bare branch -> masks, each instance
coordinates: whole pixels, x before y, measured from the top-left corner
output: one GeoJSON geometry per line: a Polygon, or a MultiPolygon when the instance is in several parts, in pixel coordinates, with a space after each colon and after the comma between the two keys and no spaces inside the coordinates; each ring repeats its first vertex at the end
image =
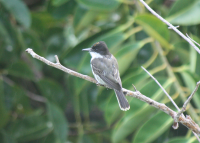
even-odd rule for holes
{"type": "Polygon", "coordinates": [[[184,39],[199,53],[200,55],[200,49],[197,47],[196,46],[193,42],[182,33],[175,27],[163,18],[159,15],[152,9],[142,0],[140,0],[147,9],[154,15],[166,24],[170,27],[184,39]]]}
{"type": "MultiPolygon", "coordinates": [[[[126,92],[126,95],[133,97],[134,97],[149,104],[149,105],[154,107],[164,112],[169,115],[174,119],[176,115],[176,112],[169,108],[164,104],[153,100],[140,93],[140,92],[136,90],[136,92],[131,91],[123,88],[123,92],[126,92]]],[[[32,49],[29,48],[25,51],[28,52],[31,56],[32,54],[32,57],[37,59],[51,66],[61,70],[67,73],[72,75],[83,79],[91,82],[97,84],[97,81],[93,78],[86,75],[84,75],[69,69],[63,66],[60,63],[59,64],[57,59],[57,63],[53,63],[49,61],[43,57],[40,56],[35,53],[32,49]]],[[[179,122],[181,123],[189,129],[191,130],[199,136],[200,136],[200,127],[189,117],[180,116],[179,118],[179,122]]]]}
{"type": "Polygon", "coordinates": [[[182,108],[177,114],[175,117],[174,121],[177,122],[178,122],[178,120],[180,116],[186,109],[187,104],[190,102],[193,96],[196,92],[197,91],[200,84],[200,80],[199,83],[198,81],[194,90],[187,100],[185,102],[182,108]]]}
{"type": "Polygon", "coordinates": [[[90,77],[86,75],[83,75],[79,73],[65,67],[61,65],[57,57],[56,60],[57,63],[55,63],[51,62],[44,58],[36,54],[32,49],[29,48],[25,51],[28,52],[31,56],[32,54],[32,57],[37,59],[45,63],[50,66],[54,67],[63,71],[74,76],[87,80],[93,83],[97,84],[97,81],[93,78],[90,77]]]}

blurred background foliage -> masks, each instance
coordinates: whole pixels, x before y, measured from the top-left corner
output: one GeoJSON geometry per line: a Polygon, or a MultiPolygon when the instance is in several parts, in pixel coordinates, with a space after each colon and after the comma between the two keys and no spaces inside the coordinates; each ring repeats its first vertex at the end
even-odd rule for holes
{"type": "MultiPolygon", "coordinates": [[[[89,47],[96,42],[101,41],[105,41],[111,51],[118,60],[123,87],[134,91],[132,84],[145,95],[159,102],[165,103],[169,108],[175,109],[163,92],[156,84],[139,66],[143,66],[149,70],[169,93],[180,108],[197,83],[200,79],[200,57],[194,49],[185,41],[163,23],[147,11],[145,7],[137,0],[0,0],[0,143],[63,143],[69,142],[92,143],[108,143],[112,142],[129,143],[147,143],[151,142],[158,143],[164,142],[169,143],[197,142],[191,131],[181,125],[176,131],[171,128],[173,122],[172,118],[164,113],[135,98],[127,97],[131,107],[129,111],[125,112],[121,111],[119,107],[113,91],[104,88],[65,73],[57,69],[51,67],[33,58],[24,51],[30,46],[35,52],[53,62],[55,62],[54,55],[58,55],[61,63],[65,66],[78,72],[92,76],[90,65],[90,54],[81,52],[81,49],[89,47]]],[[[180,25],[180,32],[187,33],[195,40],[200,43],[200,0],[147,0],[146,2],[157,12],[174,25],[180,25]]],[[[193,118],[196,123],[200,124],[200,89],[195,95],[187,109],[187,113],[193,118]]]]}

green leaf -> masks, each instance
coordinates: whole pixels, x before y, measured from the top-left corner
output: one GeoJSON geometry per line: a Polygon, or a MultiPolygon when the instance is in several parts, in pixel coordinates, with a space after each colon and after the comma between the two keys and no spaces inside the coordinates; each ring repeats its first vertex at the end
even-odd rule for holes
{"type": "Polygon", "coordinates": [[[4,94],[4,89],[2,77],[0,75],[0,116],[1,114],[0,121],[0,129],[6,125],[9,120],[9,114],[7,110],[6,109],[5,105],[4,101],[5,103],[4,94]]]}
{"type": "Polygon", "coordinates": [[[160,111],[161,112],[159,112],[148,120],[137,132],[133,139],[133,143],[146,142],[151,142],[161,135],[164,132],[169,128],[173,121],[173,120],[170,115],[169,115],[165,113],[160,111]]]}
{"type": "Polygon", "coordinates": [[[29,116],[24,118],[25,119],[18,120],[12,123],[9,129],[14,138],[19,142],[26,142],[34,140],[41,138],[45,136],[51,132],[52,132],[53,128],[53,127],[51,122],[47,122],[47,120],[43,115],[42,117],[40,112],[35,112],[35,113],[29,116]]]}
{"type": "Polygon", "coordinates": [[[4,5],[11,13],[16,19],[18,22],[27,28],[29,28],[31,24],[31,19],[29,11],[25,4],[20,0],[1,0],[1,1],[4,5]]]}
{"type": "Polygon", "coordinates": [[[52,80],[43,78],[43,79],[38,82],[37,83],[40,90],[42,94],[43,95],[49,100],[55,103],[64,109],[64,108],[66,105],[65,94],[63,89],[61,85],[58,83],[52,80]]]}
{"type": "MultiPolygon", "coordinates": [[[[0,21],[0,32],[1,30],[0,34],[0,38],[3,39],[4,42],[8,45],[12,45],[12,43],[9,33],[2,23],[0,21]]],[[[0,55],[1,57],[1,53],[0,55]]]]}
{"type": "Polygon", "coordinates": [[[77,0],[78,2],[82,4],[86,7],[88,8],[97,11],[95,10],[100,11],[112,11],[116,9],[120,4],[119,1],[113,0],[91,0],[93,1],[89,0],[77,0]]]}
{"type": "Polygon", "coordinates": [[[59,143],[65,143],[67,140],[68,127],[66,119],[64,115],[64,112],[56,105],[50,102],[47,102],[48,116],[49,119],[53,125],[54,129],[53,131],[55,135],[57,140],[56,142],[59,143]]]}
{"type": "Polygon", "coordinates": [[[68,1],[70,0],[52,0],[52,4],[55,6],[59,6],[67,2],[68,1]]]}
{"type": "Polygon", "coordinates": [[[142,41],[140,42],[136,42],[130,43],[124,46],[119,50],[117,52],[114,56],[115,56],[118,62],[120,74],[122,75],[128,68],[133,61],[136,57],[137,54],[144,44],[142,41]]]}
{"type": "Polygon", "coordinates": [[[174,60],[174,57],[175,57],[179,56],[178,57],[181,61],[182,63],[187,64],[188,64],[188,63],[190,56],[189,47],[188,42],[184,41],[178,41],[173,44],[175,48],[174,47],[174,51],[171,51],[169,58],[169,59],[172,58],[171,60],[174,60]],[[172,56],[173,54],[174,56],[172,56]]]}
{"type": "Polygon", "coordinates": [[[46,136],[39,141],[37,142],[44,143],[56,143],[56,138],[53,132],[52,132],[46,136]]]}
{"type": "MultiPolygon", "coordinates": [[[[123,119],[119,122],[114,131],[112,137],[112,141],[115,142],[119,142],[122,140],[137,128],[142,122],[146,121],[148,117],[152,114],[152,111],[156,110],[156,109],[143,102],[142,101],[140,105],[138,103],[137,105],[138,99],[133,99],[135,100],[131,100],[131,102],[136,102],[135,106],[136,105],[140,106],[135,109],[137,110],[134,109],[133,103],[132,106],[131,105],[130,110],[126,111],[126,114],[123,119]],[[134,114],[131,114],[133,113],[134,111],[134,114]],[[131,113],[129,113],[130,111],[131,113]]],[[[152,82],[149,82],[139,91],[143,94],[154,100],[158,100],[162,98],[163,91],[162,91],[154,81],[150,81],[152,82]],[[152,90],[149,90],[150,89],[152,90]]],[[[164,88],[166,88],[172,84],[173,80],[172,79],[160,78],[162,79],[158,79],[158,80],[164,88]]]]}
{"type": "Polygon", "coordinates": [[[170,37],[169,36],[169,31],[167,27],[164,23],[154,16],[149,14],[142,14],[137,16],[136,15],[135,19],[137,23],[141,25],[148,34],[153,37],[157,40],[165,47],[169,49],[172,49],[172,44],[171,46],[168,42],[170,37]]]}
{"type": "Polygon", "coordinates": [[[84,17],[84,15],[89,11],[83,7],[79,5],[78,5],[75,11],[73,22],[73,26],[76,28],[79,27],[77,26],[81,24],[79,24],[80,22],[81,20],[82,22],[82,17],[84,17]]]}
{"type": "Polygon", "coordinates": [[[114,129],[114,131],[112,137],[112,142],[116,143],[120,142],[136,129],[139,125],[146,121],[146,120],[150,115],[154,110],[155,112],[155,108],[151,107],[150,107],[143,109],[133,114],[135,115],[130,117],[125,117],[123,118],[123,122],[119,122],[118,125],[118,127],[114,129]]]}
{"type": "Polygon", "coordinates": [[[130,74],[125,75],[125,76],[122,80],[122,84],[124,88],[125,86],[125,88],[133,91],[134,90],[134,86],[133,88],[132,84],[135,85],[138,90],[140,90],[144,85],[144,83],[145,85],[147,81],[146,81],[149,76],[150,75],[146,74],[146,72],[140,68],[139,67],[136,71],[135,69],[135,73],[133,70],[130,74]]]}
{"type": "MultiPolygon", "coordinates": [[[[200,59],[200,56],[192,46],[190,46],[190,63],[189,61],[190,65],[190,71],[193,73],[195,73],[199,75],[200,77],[200,67],[199,63],[200,59]]],[[[189,36],[198,43],[200,43],[200,39],[196,36],[192,35],[193,36],[189,36]]]]}
{"type": "Polygon", "coordinates": [[[25,94],[27,94],[25,90],[25,89],[22,88],[16,85],[13,85],[12,88],[12,104],[15,105],[13,106],[17,108],[16,113],[20,114],[24,113],[25,114],[29,114],[32,109],[30,101],[30,98],[25,94]]]}
{"type": "Polygon", "coordinates": [[[75,16],[74,19],[73,24],[75,28],[76,33],[78,33],[83,29],[88,28],[88,24],[89,26],[96,18],[98,14],[98,13],[91,10],[87,10],[80,6],[78,6],[76,10],[75,16]]]}
{"type": "Polygon", "coordinates": [[[49,29],[49,28],[53,27],[58,24],[61,20],[56,20],[55,22],[55,20],[49,13],[45,12],[32,12],[32,24],[31,26],[33,30],[42,35],[43,34],[45,34],[49,29]],[[47,26],[48,24],[48,28],[47,26]]]}
{"type": "Polygon", "coordinates": [[[16,143],[16,140],[9,134],[4,130],[0,130],[0,142],[5,143],[16,143]]]}
{"type": "MultiPolygon", "coordinates": [[[[75,0],[55,0],[52,2],[56,2],[54,3],[51,2],[53,1],[49,1],[47,6],[47,10],[53,17],[54,18],[52,22],[53,23],[58,22],[58,19],[65,18],[70,14],[73,14],[73,12],[76,6],[77,5],[75,0]],[[56,21],[55,19],[56,17],[56,21]]],[[[47,23],[47,25],[51,24],[51,23],[47,23]]],[[[47,26],[46,28],[48,28],[47,26]]]]}
{"type": "Polygon", "coordinates": [[[10,64],[10,66],[8,68],[8,72],[9,74],[14,76],[23,78],[27,79],[34,80],[34,75],[31,69],[30,68],[25,62],[21,61],[18,61],[12,64],[10,64]]]}
{"type": "Polygon", "coordinates": [[[183,137],[176,137],[178,138],[173,138],[166,142],[164,143],[199,143],[196,138],[196,137],[187,138],[183,137]]]}
{"type": "Polygon", "coordinates": [[[200,11],[200,1],[198,0],[176,0],[170,11],[167,19],[170,23],[174,24],[183,25],[193,25],[198,24],[200,23],[200,19],[199,15],[200,11]]]}
{"type": "MultiPolygon", "coordinates": [[[[44,54],[43,49],[41,47],[43,46],[41,40],[40,42],[39,36],[34,32],[36,31],[32,31],[28,30],[26,31],[24,31],[23,34],[24,41],[26,42],[26,46],[28,47],[32,47],[30,48],[33,49],[34,52],[41,56],[45,55],[44,54]]],[[[34,60],[35,62],[35,59],[34,60]]]]}

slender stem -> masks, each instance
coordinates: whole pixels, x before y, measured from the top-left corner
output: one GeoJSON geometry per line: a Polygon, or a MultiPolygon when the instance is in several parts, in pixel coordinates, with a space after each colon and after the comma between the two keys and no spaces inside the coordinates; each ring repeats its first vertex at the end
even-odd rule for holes
{"type": "Polygon", "coordinates": [[[150,59],[149,58],[147,62],[143,64],[144,65],[142,66],[147,68],[148,67],[154,62],[158,55],[158,52],[154,50],[154,52],[150,59]]]}
{"type": "Polygon", "coordinates": [[[183,105],[182,109],[178,112],[174,120],[176,121],[174,122],[178,122],[178,120],[180,116],[186,109],[186,107],[193,97],[193,96],[196,92],[197,91],[200,84],[200,80],[199,83],[198,81],[194,90],[187,100],[185,102],[183,105]]]}
{"type": "Polygon", "coordinates": [[[166,69],[166,64],[162,64],[162,65],[156,67],[151,70],[150,73],[152,73],[152,75],[165,69],[166,69]]]}
{"type": "Polygon", "coordinates": [[[200,143],[200,139],[198,135],[194,132],[193,133],[199,142],[200,143]]]}
{"type": "Polygon", "coordinates": [[[170,29],[172,29],[184,39],[199,53],[200,55],[200,49],[197,47],[196,46],[193,42],[182,33],[175,27],[159,15],[152,9],[142,0],[140,0],[147,9],[154,15],[170,27],[172,28],[170,29]]]}
{"type": "Polygon", "coordinates": [[[184,65],[179,67],[174,67],[172,68],[173,72],[180,72],[185,71],[189,69],[190,69],[189,66],[184,65]]]}
{"type": "Polygon", "coordinates": [[[133,28],[128,32],[125,34],[125,39],[127,39],[132,35],[136,33],[141,31],[143,28],[140,26],[133,28]]]}
{"type": "Polygon", "coordinates": [[[175,106],[178,111],[180,110],[178,106],[176,104],[171,97],[162,86],[149,72],[143,67],[141,67],[144,71],[148,73],[149,75],[159,86],[167,96],[170,100],[174,106],[175,106]]]}
{"type": "MultiPolygon", "coordinates": [[[[31,99],[35,101],[42,102],[44,102],[44,104],[47,100],[45,97],[38,95],[29,91],[25,89],[23,89],[27,92],[26,93],[25,95],[29,97],[31,99]]],[[[11,86],[14,86],[15,83],[11,80],[5,76],[2,76],[3,80],[8,84],[11,86]]]]}
{"type": "Polygon", "coordinates": [[[200,44],[195,41],[196,40],[191,39],[187,33],[186,32],[186,36],[192,41],[200,47],[200,44]]]}

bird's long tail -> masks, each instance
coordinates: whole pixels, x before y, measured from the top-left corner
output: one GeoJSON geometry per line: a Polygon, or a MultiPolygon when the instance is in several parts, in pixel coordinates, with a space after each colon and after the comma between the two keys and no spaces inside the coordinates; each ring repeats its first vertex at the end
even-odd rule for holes
{"type": "Polygon", "coordinates": [[[122,90],[119,91],[115,90],[116,95],[120,109],[124,111],[126,111],[130,109],[130,106],[126,98],[125,99],[125,95],[124,95],[122,90]]]}

